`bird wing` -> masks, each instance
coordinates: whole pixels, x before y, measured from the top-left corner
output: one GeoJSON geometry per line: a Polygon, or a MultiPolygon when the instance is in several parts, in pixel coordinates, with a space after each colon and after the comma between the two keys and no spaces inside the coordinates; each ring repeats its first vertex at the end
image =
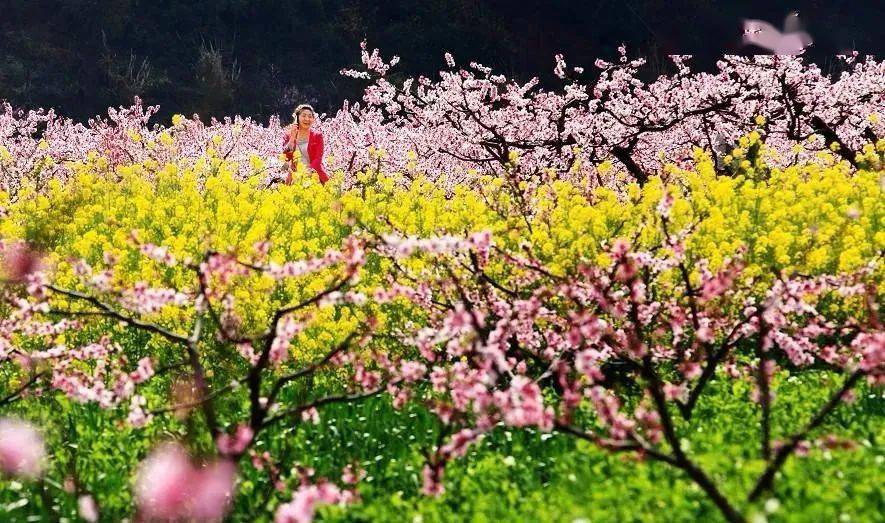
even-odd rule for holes
{"type": "Polygon", "coordinates": [[[744,20],[743,40],[744,44],[750,44],[765,48],[774,51],[778,46],[778,44],[782,37],[781,33],[772,25],[766,21],[748,19],[750,20],[744,20]]]}
{"type": "Polygon", "coordinates": [[[791,34],[782,35],[773,50],[776,55],[794,55],[801,54],[804,50],[806,46],[803,42],[802,36],[798,33],[789,33],[791,34]]]}
{"type": "Polygon", "coordinates": [[[784,23],[784,33],[798,32],[803,30],[803,25],[799,17],[798,11],[791,11],[786,17],[784,23]]]}

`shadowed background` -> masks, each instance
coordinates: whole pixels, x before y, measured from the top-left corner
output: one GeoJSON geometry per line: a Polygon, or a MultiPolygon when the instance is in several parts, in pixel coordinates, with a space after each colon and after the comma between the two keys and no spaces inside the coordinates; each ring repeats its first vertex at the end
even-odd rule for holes
{"type": "Polygon", "coordinates": [[[487,0],[296,0],[292,1],[250,0],[0,0],[0,97],[21,108],[52,107],[79,120],[105,113],[108,106],[129,105],[136,94],[150,104],[160,104],[162,120],[174,113],[199,114],[204,117],[240,114],[265,118],[273,114],[286,115],[297,102],[312,102],[320,112],[333,111],[344,99],[359,99],[363,83],[338,75],[339,69],[359,64],[359,42],[365,38],[387,57],[397,54],[403,56],[393,75],[416,74],[434,75],[443,65],[443,52],[451,51],[460,65],[475,60],[522,80],[537,75],[552,84],[553,54],[563,52],[570,66],[586,66],[591,73],[595,57],[616,58],[618,45],[625,42],[631,54],[649,57],[648,78],[670,70],[666,54],[694,54],[693,67],[710,70],[723,53],[749,54],[763,50],[741,45],[742,18],[765,19],[780,28],[788,11],[795,8],[816,42],[806,55],[827,71],[832,67],[835,54],[856,49],[863,53],[882,54],[881,20],[885,19],[885,2],[794,1],[638,0],[559,0],[537,1],[487,0]]]}

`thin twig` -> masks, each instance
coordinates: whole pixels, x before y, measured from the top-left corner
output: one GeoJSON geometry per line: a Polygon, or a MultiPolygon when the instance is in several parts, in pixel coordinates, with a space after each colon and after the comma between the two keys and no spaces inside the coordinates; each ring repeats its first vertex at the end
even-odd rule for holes
{"type": "Polygon", "coordinates": [[[792,435],[785,444],[779,448],[765,470],[759,478],[753,489],[747,497],[748,501],[754,501],[764,492],[768,491],[772,488],[775,475],[781,468],[800,442],[813,430],[821,425],[826,417],[842,403],[844,397],[865,373],[859,368],[847,378],[840,389],[832,395],[828,401],[815,415],[804,428],[792,435]]]}
{"type": "Polygon", "coordinates": [[[15,391],[2,399],[0,399],[0,407],[1,407],[16,400],[20,395],[28,389],[42,377],[48,374],[44,371],[33,375],[29,380],[15,391]]]}
{"type": "Polygon", "coordinates": [[[348,348],[356,334],[355,332],[351,332],[343,341],[331,350],[321,359],[299,370],[279,378],[274,385],[268,397],[268,404],[272,404],[283,387],[288,383],[299,378],[313,373],[328,362],[338,354],[348,348]]]}
{"type": "Polygon", "coordinates": [[[303,405],[286,410],[276,415],[262,421],[258,428],[264,428],[290,416],[297,415],[309,409],[329,404],[351,402],[362,400],[379,394],[383,392],[387,389],[387,384],[372,390],[350,395],[344,395],[328,396],[303,405]]]}
{"type": "Polygon", "coordinates": [[[50,284],[44,287],[58,294],[59,294],[87,302],[95,306],[105,313],[104,315],[123,322],[127,324],[162,336],[174,342],[187,344],[189,340],[187,336],[172,331],[158,325],[127,316],[117,311],[97,298],[81,292],[60,288],[50,284]]]}
{"type": "Polygon", "coordinates": [[[229,391],[233,388],[230,384],[217,390],[198,400],[186,403],[179,404],[168,407],[157,409],[149,412],[152,415],[156,415],[188,409],[195,407],[201,406],[206,402],[210,401],[229,391]]]}

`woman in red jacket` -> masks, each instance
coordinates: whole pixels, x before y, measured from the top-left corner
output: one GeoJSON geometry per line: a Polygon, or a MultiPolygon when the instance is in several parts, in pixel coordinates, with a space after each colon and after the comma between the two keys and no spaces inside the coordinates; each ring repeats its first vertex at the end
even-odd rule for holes
{"type": "Polygon", "coordinates": [[[318,131],[310,129],[315,121],[315,112],[310,105],[303,104],[296,107],[293,113],[294,123],[285,129],[284,139],[283,143],[285,156],[290,163],[290,171],[286,180],[287,185],[292,183],[292,172],[295,168],[294,153],[297,149],[301,156],[301,162],[317,173],[322,184],[327,182],[328,176],[323,167],[324,143],[322,134],[318,131]]]}

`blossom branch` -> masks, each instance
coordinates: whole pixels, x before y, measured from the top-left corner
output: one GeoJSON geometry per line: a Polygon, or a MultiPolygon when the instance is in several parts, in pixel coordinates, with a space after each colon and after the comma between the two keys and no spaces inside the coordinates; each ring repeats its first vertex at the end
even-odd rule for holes
{"type": "Polygon", "coordinates": [[[46,288],[58,294],[62,295],[89,303],[101,309],[98,313],[117,320],[129,325],[145,331],[157,334],[173,342],[187,344],[189,341],[189,337],[175,332],[155,324],[143,321],[136,318],[125,315],[115,310],[114,308],[95,297],[78,291],[64,289],[51,284],[46,284],[46,288]]]}

